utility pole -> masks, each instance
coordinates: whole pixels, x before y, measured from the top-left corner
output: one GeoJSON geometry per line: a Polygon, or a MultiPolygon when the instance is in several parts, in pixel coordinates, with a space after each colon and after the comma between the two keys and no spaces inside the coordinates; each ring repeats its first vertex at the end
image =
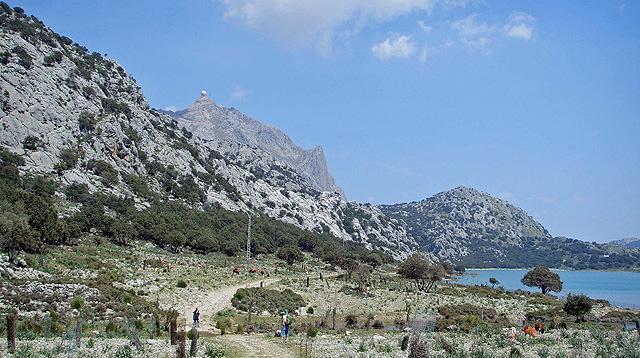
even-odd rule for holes
{"type": "Polygon", "coordinates": [[[245,214],[248,216],[248,225],[247,234],[246,253],[246,259],[248,263],[250,261],[251,253],[251,228],[252,218],[249,212],[245,214]]]}

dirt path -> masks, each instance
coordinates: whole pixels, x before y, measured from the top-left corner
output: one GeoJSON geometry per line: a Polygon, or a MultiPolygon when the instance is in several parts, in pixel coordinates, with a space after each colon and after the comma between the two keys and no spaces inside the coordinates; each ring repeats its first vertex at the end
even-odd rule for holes
{"type": "Polygon", "coordinates": [[[197,303],[186,306],[181,310],[181,321],[190,327],[192,320],[192,314],[196,307],[200,309],[200,331],[203,332],[213,333],[215,323],[213,318],[217,312],[231,306],[231,300],[233,296],[239,288],[254,287],[258,287],[262,281],[265,287],[281,279],[279,278],[268,278],[270,279],[259,280],[238,285],[226,287],[206,292],[203,296],[199,298],[197,303]]]}
{"type": "Polygon", "coordinates": [[[269,358],[273,357],[284,358],[293,358],[295,356],[289,348],[282,344],[273,341],[262,335],[254,334],[256,335],[224,335],[219,337],[218,340],[234,347],[234,349],[241,351],[243,357],[260,358],[269,358]]]}

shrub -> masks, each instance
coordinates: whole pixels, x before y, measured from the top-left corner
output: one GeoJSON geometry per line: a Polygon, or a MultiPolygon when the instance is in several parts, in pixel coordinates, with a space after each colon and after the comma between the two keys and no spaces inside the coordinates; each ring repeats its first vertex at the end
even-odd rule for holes
{"type": "Polygon", "coordinates": [[[177,284],[177,287],[180,288],[185,288],[187,287],[187,283],[183,280],[179,280],[177,284]]]}
{"type": "Polygon", "coordinates": [[[54,165],[54,169],[59,173],[65,170],[68,170],[74,168],[78,162],[80,154],[79,150],[75,148],[62,148],[59,153],[60,161],[54,165]]]}
{"type": "Polygon", "coordinates": [[[140,136],[136,130],[131,126],[127,126],[123,131],[126,136],[132,141],[136,143],[136,144],[140,142],[142,138],[140,136]]]}
{"type": "Polygon", "coordinates": [[[16,55],[19,59],[18,63],[26,69],[30,69],[32,65],[32,58],[25,49],[20,46],[17,46],[12,49],[12,53],[16,55]]]}
{"type": "Polygon", "coordinates": [[[76,310],[80,310],[84,307],[85,303],[81,296],[77,296],[72,299],[71,304],[70,304],[72,308],[76,310]]]}
{"type": "Polygon", "coordinates": [[[356,315],[354,314],[349,314],[345,316],[345,323],[347,328],[353,328],[357,326],[358,319],[356,315]]]}
{"type": "Polygon", "coordinates": [[[205,356],[208,358],[223,358],[228,356],[226,352],[220,347],[213,345],[207,345],[205,351],[205,356]]]}
{"type": "Polygon", "coordinates": [[[70,185],[66,186],[63,192],[67,197],[70,201],[77,202],[84,202],[90,197],[89,188],[87,184],[74,183],[70,184],[70,185]]]}
{"type": "Polygon", "coordinates": [[[310,307],[307,307],[306,312],[307,314],[312,315],[314,314],[314,308],[312,306],[308,306],[310,307]]]}
{"type": "Polygon", "coordinates": [[[84,132],[92,132],[96,127],[98,121],[97,120],[94,115],[88,112],[82,112],[78,120],[79,124],[80,130],[84,132]]]}
{"type": "Polygon", "coordinates": [[[241,288],[237,290],[232,299],[232,306],[247,313],[252,302],[256,307],[257,312],[267,311],[276,314],[286,308],[289,312],[293,312],[300,307],[307,305],[302,296],[289,289],[281,291],[263,288],[241,288]]]}
{"type": "Polygon", "coordinates": [[[43,146],[43,143],[40,138],[30,135],[23,140],[23,148],[27,150],[35,150],[39,147],[43,146]]]}
{"type": "Polygon", "coordinates": [[[302,261],[305,258],[301,251],[297,247],[293,246],[286,246],[277,251],[277,257],[287,262],[287,264],[291,265],[296,262],[302,261]]]}
{"type": "Polygon", "coordinates": [[[126,345],[125,346],[121,346],[114,354],[114,358],[131,358],[133,357],[133,353],[131,347],[126,345]]]}
{"type": "Polygon", "coordinates": [[[126,118],[131,118],[132,113],[129,107],[126,103],[120,102],[114,99],[110,98],[102,98],[101,102],[103,109],[106,114],[125,114],[126,118]]]}
{"type": "Polygon", "coordinates": [[[50,54],[44,57],[44,64],[47,66],[52,66],[52,65],[61,63],[63,56],[62,52],[58,51],[55,51],[50,54]]]}
{"type": "Polygon", "coordinates": [[[86,98],[90,98],[95,95],[95,89],[89,86],[86,86],[82,88],[82,90],[83,96],[86,98]]]}
{"type": "Polygon", "coordinates": [[[91,170],[96,175],[100,176],[103,184],[107,186],[110,186],[118,183],[118,171],[109,163],[105,161],[92,159],[87,164],[87,169],[91,170]]]}

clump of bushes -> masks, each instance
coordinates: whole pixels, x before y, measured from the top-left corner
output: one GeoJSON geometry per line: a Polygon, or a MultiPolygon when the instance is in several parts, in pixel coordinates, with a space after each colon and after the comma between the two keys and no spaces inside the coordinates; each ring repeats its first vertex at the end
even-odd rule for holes
{"type": "Polygon", "coordinates": [[[131,110],[127,104],[116,100],[111,98],[102,98],[101,102],[103,109],[106,114],[125,114],[126,118],[131,118],[132,113],[131,110]]]}
{"type": "Polygon", "coordinates": [[[232,306],[247,313],[251,304],[255,305],[257,312],[267,311],[271,313],[276,314],[286,308],[290,313],[307,304],[301,296],[289,289],[281,291],[263,288],[239,288],[232,298],[232,306]]]}
{"type": "Polygon", "coordinates": [[[187,287],[187,283],[183,280],[179,280],[177,283],[177,287],[180,288],[185,288],[187,287]]]}
{"type": "Polygon", "coordinates": [[[436,331],[444,331],[451,326],[455,326],[459,330],[466,332],[470,332],[475,328],[481,325],[488,325],[493,326],[506,327],[509,323],[507,318],[497,313],[495,309],[477,306],[470,304],[463,304],[459,305],[448,305],[440,307],[438,310],[442,318],[438,319],[436,323],[436,331]]]}
{"type": "Polygon", "coordinates": [[[96,127],[98,121],[97,120],[94,115],[88,112],[81,112],[79,119],[78,119],[80,130],[84,132],[92,132],[96,127]]]}
{"type": "Polygon", "coordinates": [[[91,170],[96,175],[100,176],[103,184],[107,186],[110,186],[118,183],[118,172],[112,165],[105,161],[92,159],[87,164],[87,169],[91,170]]]}
{"type": "Polygon", "coordinates": [[[44,62],[45,66],[53,66],[54,64],[58,64],[62,62],[63,56],[62,52],[58,51],[55,51],[50,54],[44,57],[44,62]]]}
{"type": "Polygon", "coordinates": [[[60,161],[54,165],[54,169],[59,173],[63,171],[68,170],[73,168],[77,165],[80,155],[80,151],[75,148],[62,148],[59,153],[60,161]]]}
{"type": "Polygon", "coordinates": [[[358,319],[358,317],[354,314],[347,314],[345,317],[345,323],[347,328],[353,328],[357,327],[358,319]]]}
{"type": "Polygon", "coordinates": [[[23,67],[26,69],[30,69],[32,66],[32,62],[33,62],[32,58],[26,50],[20,46],[17,46],[12,49],[12,53],[16,55],[18,58],[18,63],[23,67]]]}
{"type": "Polygon", "coordinates": [[[44,145],[41,139],[35,136],[29,135],[23,140],[23,148],[27,150],[35,150],[40,147],[44,145]]]}

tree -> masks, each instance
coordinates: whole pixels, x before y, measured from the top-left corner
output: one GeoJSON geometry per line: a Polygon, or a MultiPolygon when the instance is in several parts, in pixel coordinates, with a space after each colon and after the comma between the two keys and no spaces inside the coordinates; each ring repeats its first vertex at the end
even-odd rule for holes
{"type": "Polygon", "coordinates": [[[33,231],[28,222],[28,217],[21,211],[21,205],[12,208],[12,205],[5,201],[0,201],[0,249],[8,255],[9,262],[13,262],[20,251],[32,252],[36,252],[40,250],[40,244],[37,239],[37,234],[33,231]]]}
{"type": "Polygon", "coordinates": [[[536,287],[540,288],[542,293],[546,294],[550,291],[559,292],[562,290],[563,284],[560,279],[559,275],[553,272],[548,268],[544,266],[538,266],[532,270],[527,273],[521,280],[524,285],[530,287],[536,287]]]}
{"type": "Polygon", "coordinates": [[[359,265],[359,266],[355,271],[355,276],[359,291],[365,291],[367,286],[368,286],[371,274],[371,272],[370,268],[366,265],[359,265]]]}
{"type": "Polygon", "coordinates": [[[499,280],[495,279],[497,278],[492,277],[489,279],[489,283],[493,286],[491,287],[495,288],[495,286],[499,284],[499,280]]]}
{"type": "Polygon", "coordinates": [[[296,262],[303,261],[304,257],[303,253],[295,246],[286,246],[277,251],[277,257],[287,262],[288,265],[292,265],[296,262]]]}
{"type": "Polygon", "coordinates": [[[398,268],[398,274],[406,278],[415,280],[418,286],[418,288],[428,293],[435,283],[446,276],[446,272],[444,268],[441,264],[430,264],[420,253],[415,253],[408,257],[398,268]]]}
{"type": "Polygon", "coordinates": [[[576,324],[584,320],[584,316],[591,311],[592,307],[592,300],[587,296],[583,294],[577,295],[569,294],[564,305],[563,310],[568,314],[576,317],[576,324]]]}

